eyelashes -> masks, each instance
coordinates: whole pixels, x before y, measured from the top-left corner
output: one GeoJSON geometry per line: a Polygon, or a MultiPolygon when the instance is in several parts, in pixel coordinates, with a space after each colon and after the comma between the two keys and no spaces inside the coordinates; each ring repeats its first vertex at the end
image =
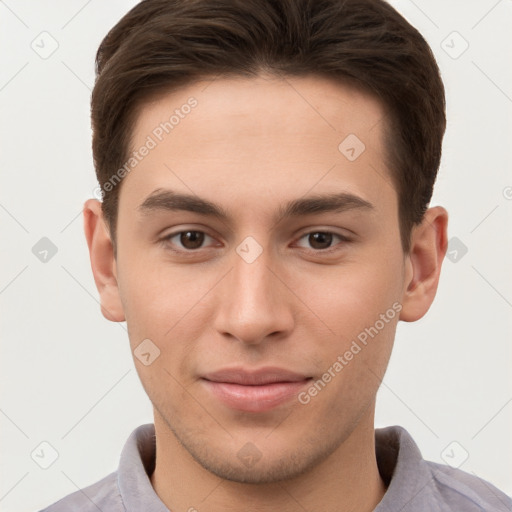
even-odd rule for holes
{"type": "MultiPolygon", "coordinates": [[[[162,238],[161,241],[165,246],[178,253],[196,253],[205,248],[203,244],[209,240],[214,241],[215,239],[203,231],[199,230],[188,229],[171,233],[162,238]]],[[[310,244],[310,248],[299,244],[299,246],[311,252],[318,253],[334,252],[339,244],[343,245],[352,241],[345,236],[328,230],[314,230],[303,234],[296,242],[299,242],[306,238],[306,244],[310,244]],[[338,244],[331,245],[337,239],[339,240],[338,244]],[[327,248],[322,246],[328,244],[327,248]]]]}
{"type": "MultiPolygon", "coordinates": [[[[348,238],[342,235],[333,232],[327,231],[311,231],[306,233],[299,238],[299,241],[308,236],[308,242],[314,241],[314,245],[319,243],[321,245],[327,241],[330,242],[335,238],[337,238],[343,242],[351,242],[348,238]],[[314,235],[320,235],[320,237],[314,237],[314,235]]],[[[333,250],[337,246],[330,246],[328,247],[320,248],[316,247],[314,248],[315,252],[320,251],[333,250]]]]}
{"type": "Polygon", "coordinates": [[[170,234],[162,239],[166,242],[172,244],[172,239],[180,236],[180,242],[183,247],[183,240],[186,240],[186,236],[192,235],[187,243],[190,242],[191,247],[184,247],[180,250],[183,250],[187,252],[197,250],[203,247],[198,247],[198,244],[201,245],[205,238],[209,238],[213,240],[214,239],[202,231],[196,230],[185,230],[170,234]]]}

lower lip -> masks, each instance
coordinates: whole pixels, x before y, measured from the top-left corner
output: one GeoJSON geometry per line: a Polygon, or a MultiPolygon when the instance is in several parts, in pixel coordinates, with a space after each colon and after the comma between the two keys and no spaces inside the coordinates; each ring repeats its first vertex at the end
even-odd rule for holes
{"type": "Polygon", "coordinates": [[[298,394],[303,387],[308,384],[310,379],[296,382],[280,382],[262,385],[244,385],[220,382],[214,382],[203,379],[203,381],[208,390],[222,402],[231,408],[247,412],[262,412],[270,410],[297,397],[298,394]]]}

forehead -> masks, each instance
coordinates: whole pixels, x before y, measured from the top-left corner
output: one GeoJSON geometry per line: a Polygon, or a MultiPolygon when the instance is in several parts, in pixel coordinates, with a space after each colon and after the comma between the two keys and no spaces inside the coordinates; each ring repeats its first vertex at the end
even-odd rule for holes
{"type": "Polygon", "coordinates": [[[131,151],[137,151],[146,146],[151,148],[135,165],[125,179],[131,199],[140,203],[146,195],[158,188],[167,187],[211,198],[230,198],[231,202],[247,206],[257,203],[261,205],[263,195],[267,198],[297,197],[312,192],[332,192],[333,188],[357,194],[371,201],[371,196],[381,196],[381,200],[397,201],[385,161],[383,134],[386,122],[383,106],[376,98],[351,86],[320,77],[293,77],[281,78],[260,76],[253,78],[223,78],[201,81],[160,96],[144,104],[140,110],[133,129],[131,151]]]}

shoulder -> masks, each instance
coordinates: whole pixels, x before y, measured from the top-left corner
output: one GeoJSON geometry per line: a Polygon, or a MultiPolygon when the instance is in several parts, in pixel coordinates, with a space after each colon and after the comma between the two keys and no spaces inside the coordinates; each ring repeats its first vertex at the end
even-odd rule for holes
{"type": "Polygon", "coordinates": [[[125,512],[125,508],[122,501],[117,482],[117,472],[113,472],[99,481],[89,486],[79,490],[66,496],[55,503],[40,511],[41,512],[98,512],[99,509],[103,512],[125,512]]]}
{"type": "Polygon", "coordinates": [[[473,473],[469,473],[457,468],[424,459],[418,446],[405,428],[396,425],[375,430],[377,462],[381,476],[388,486],[387,490],[375,512],[384,512],[428,510],[434,512],[512,512],[512,499],[493,485],[473,473]]]}
{"type": "Polygon", "coordinates": [[[433,482],[437,492],[436,492],[439,504],[444,505],[440,510],[463,510],[466,512],[508,512],[512,511],[512,499],[503,492],[487,481],[473,474],[468,473],[462,470],[430,461],[425,461],[431,471],[433,482]]]}

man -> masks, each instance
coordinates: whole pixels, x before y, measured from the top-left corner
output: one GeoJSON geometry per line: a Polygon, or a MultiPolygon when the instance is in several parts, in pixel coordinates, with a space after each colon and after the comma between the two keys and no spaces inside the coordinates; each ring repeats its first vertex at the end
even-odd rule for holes
{"type": "Polygon", "coordinates": [[[375,397],[390,357],[398,321],[414,322],[426,314],[434,298],[447,245],[447,212],[442,206],[428,207],[439,164],[446,121],[443,85],[433,56],[423,37],[383,0],[145,0],[132,9],[106,36],[97,54],[97,79],[92,97],[93,153],[103,201],[87,200],[84,209],[85,231],[103,315],[114,323],[126,320],[136,368],[154,408],[154,425],[140,426],[127,441],[117,472],[49,507],[46,511],[164,511],[285,510],[361,511],[436,510],[492,511],[510,510],[512,500],[490,484],[465,472],[424,460],[405,428],[374,429],[375,397]]]}

